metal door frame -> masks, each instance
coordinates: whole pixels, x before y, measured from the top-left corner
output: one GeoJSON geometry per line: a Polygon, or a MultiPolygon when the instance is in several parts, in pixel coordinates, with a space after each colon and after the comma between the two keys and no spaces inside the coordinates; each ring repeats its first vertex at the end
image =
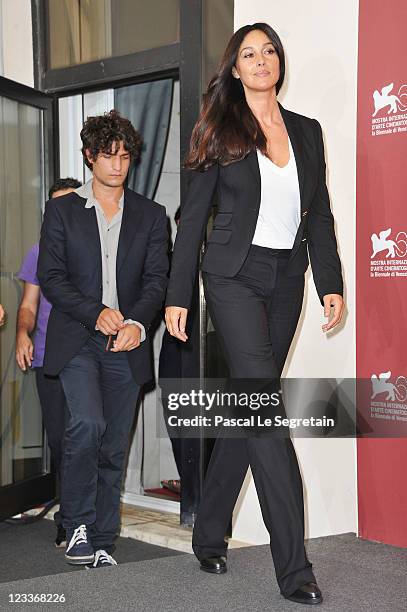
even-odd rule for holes
{"type": "MultiPolygon", "coordinates": [[[[54,146],[53,123],[53,113],[54,101],[53,96],[46,95],[34,89],[0,76],[0,96],[42,110],[42,178],[43,195],[48,189],[54,177],[54,146]]],[[[0,520],[17,514],[41,504],[53,498],[55,494],[55,475],[47,470],[44,463],[43,473],[8,485],[0,486],[0,520]]]]}

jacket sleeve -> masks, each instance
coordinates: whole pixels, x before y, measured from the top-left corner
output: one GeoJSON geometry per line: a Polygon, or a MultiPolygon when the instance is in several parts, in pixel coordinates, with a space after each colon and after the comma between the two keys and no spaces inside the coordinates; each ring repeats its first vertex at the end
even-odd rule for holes
{"type": "Polygon", "coordinates": [[[166,306],[178,306],[190,309],[195,279],[198,267],[198,259],[201,245],[203,241],[214,194],[216,190],[219,171],[219,164],[214,164],[205,171],[187,170],[188,184],[185,202],[182,207],[180,221],[178,228],[172,257],[170,277],[166,300],[166,306]]]}
{"type": "Polygon", "coordinates": [[[333,293],[343,295],[343,283],[341,269],[341,264],[338,253],[334,225],[334,220],[330,206],[330,201],[326,183],[326,169],[323,140],[321,127],[318,121],[314,120],[319,162],[319,175],[317,189],[309,211],[308,226],[308,249],[315,286],[322,305],[324,296],[333,293]]]}
{"type": "Polygon", "coordinates": [[[65,227],[58,207],[54,201],[50,200],[46,205],[44,218],[41,231],[37,274],[42,292],[55,309],[67,314],[89,329],[94,329],[100,312],[107,307],[98,300],[83,294],[71,283],[67,267],[65,227]]]}
{"type": "Polygon", "coordinates": [[[160,206],[160,211],[152,227],[150,235],[143,267],[141,297],[128,312],[124,313],[125,317],[140,322],[144,327],[147,332],[152,321],[162,307],[168,280],[168,243],[167,220],[164,206],[160,206]]]}

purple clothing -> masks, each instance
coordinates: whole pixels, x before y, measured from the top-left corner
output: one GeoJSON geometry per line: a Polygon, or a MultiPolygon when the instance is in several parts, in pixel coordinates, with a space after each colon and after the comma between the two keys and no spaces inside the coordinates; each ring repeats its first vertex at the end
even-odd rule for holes
{"type": "MultiPolygon", "coordinates": [[[[46,334],[49,316],[52,306],[40,291],[40,298],[34,338],[34,357],[32,363],[32,368],[42,367],[44,358],[46,334]]],[[[17,275],[20,280],[39,286],[39,282],[37,276],[37,267],[39,252],[39,244],[36,244],[29,250],[17,275]]]]}

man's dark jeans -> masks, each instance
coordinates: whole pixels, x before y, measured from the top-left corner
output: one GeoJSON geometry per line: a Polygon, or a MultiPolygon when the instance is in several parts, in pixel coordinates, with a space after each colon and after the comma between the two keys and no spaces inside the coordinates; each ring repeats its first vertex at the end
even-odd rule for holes
{"type": "Polygon", "coordinates": [[[118,531],[120,517],[119,512],[121,487],[124,463],[140,387],[134,380],[131,373],[126,352],[115,353],[105,350],[108,338],[100,333],[94,333],[77,355],[65,366],[60,375],[66,398],[68,412],[65,432],[62,467],[61,506],[64,528],[75,528],[82,524],[87,526],[95,550],[103,548],[109,552],[113,551],[113,543],[118,531]]]}

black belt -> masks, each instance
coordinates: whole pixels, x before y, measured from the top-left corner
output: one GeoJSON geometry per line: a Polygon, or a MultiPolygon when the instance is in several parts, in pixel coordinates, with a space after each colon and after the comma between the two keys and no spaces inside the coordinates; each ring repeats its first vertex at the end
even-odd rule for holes
{"type": "Polygon", "coordinates": [[[252,244],[249,251],[255,252],[262,253],[260,254],[268,255],[279,258],[289,258],[293,249],[280,249],[265,247],[258,245],[252,244]]]}

